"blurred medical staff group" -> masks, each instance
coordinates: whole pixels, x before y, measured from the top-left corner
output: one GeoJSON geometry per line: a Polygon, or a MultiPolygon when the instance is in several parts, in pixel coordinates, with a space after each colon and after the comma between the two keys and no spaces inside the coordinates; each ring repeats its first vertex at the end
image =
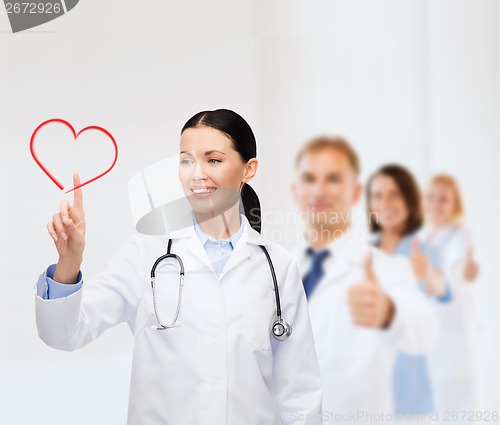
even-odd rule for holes
{"type": "Polygon", "coordinates": [[[323,386],[323,422],[369,424],[412,419],[432,423],[467,423],[476,419],[478,396],[478,329],[474,299],[475,284],[479,271],[473,249],[471,235],[463,223],[464,207],[458,182],[451,174],[431,175],[425,187],[420,188],[410,170],[399,164],[387,164],[374,171],[364,186],[360,180],[360,158],[352,145],[342,137],[325,135],[309,140],[296,155],[292,194],[307,224],[295,252],[306,294],[323,386]],[[366,201],[366,214],[370,237],[365,239],[353,231],[352,209],[363,196],[366,201]]]}

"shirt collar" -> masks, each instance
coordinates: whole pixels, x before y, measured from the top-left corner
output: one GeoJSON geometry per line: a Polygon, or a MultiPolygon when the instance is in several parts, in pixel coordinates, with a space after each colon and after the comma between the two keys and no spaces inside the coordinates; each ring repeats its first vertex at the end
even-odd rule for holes
{"type": "MultiPolygon", "coordinates": [[[[193,237],[200,241],[194,228],[193,211],[191,211],[180,219],[177,224],[184,223],[183,226],[177,227],[177,229],[169,230],[165,236],[165,245],[169,239],[189,238],[193,237]]],[[[252,228],[246,216],[240,213],[243,224],[243,229],[238,244],[242,246],[248,243],[255,245],[262,245],[266,246],[272,244],[269,240],[265,239],[259,232],[252,228]]],[[[233,248],[237,249],[236,244],[233,248]]]]}
{"type": "MultiPolygon", "coordinates": [[[[360,252],[368,246],[368,242],[366,236],[360,234],[351,227],[345,231],[338,237],[319,249],[314,251],[316,252],[328,250],[330,253],[329,257],[333,259],[334,258],[340,261],[343,259],[350,262],[354,259],[358,258],[360,252]]],[[[299,252],[301,252],[304,257],[308,257],[307,252],[308,247],[311,247],[303,237],[299,244],[299,252]]]]}
{"type": "Polygon", "coordinates": [[[218,244],[223,241],[230,243],[234,250],[234,247],[241,236],[243,231],[243,225],[244,221],[242,213],[240,215],[240,227],[230,238],[218,240],[209,235],[202,230],[195,216],[194,212],[192,212],[193,221],[195,230],[203,246],[207,243],[207,241],[213,242],[218,244]]]}
{"type": "MultiPolygon", "coordinates": [[[[415,232],[404,235],[401,240],[393,250],[392,255],[403,255],[408,252],[411,252],[411,244],[413,239],[416,235],[416,232],[415,232]]],[[[380,249],[380,243],[381,235],[379,231],[372,236],[370,243],[377,248],[380,249]]]]}

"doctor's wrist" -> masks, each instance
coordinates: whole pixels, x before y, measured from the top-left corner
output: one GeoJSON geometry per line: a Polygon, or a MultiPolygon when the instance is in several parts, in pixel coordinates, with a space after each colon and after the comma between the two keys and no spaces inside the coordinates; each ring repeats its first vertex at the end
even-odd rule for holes
{"type": "Polygon", "coordinates": [[[392,300],[389,296],[386,295],[384,301],[384,313],[382,322],[380,326],[381,329],[388,329],[392,323],[395,313],[395,306],[392,300]]]}
{"type": "Polygon", "coordinates": [[[83,258],[61,257],[59,259],[54,273],[53,280],[59,283],[68,284],[73,284],[77,283],[78,276],[83,258]]]}

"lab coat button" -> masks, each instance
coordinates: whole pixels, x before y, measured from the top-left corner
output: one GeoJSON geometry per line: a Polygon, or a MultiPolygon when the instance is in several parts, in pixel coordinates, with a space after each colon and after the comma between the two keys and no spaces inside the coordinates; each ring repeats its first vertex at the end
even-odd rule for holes
{"type": "Polygon", "coordinates": [[[210,336],[215,339],[218,339],[220,335],[220,332],[216,329],[210,331],[210,336]]]}

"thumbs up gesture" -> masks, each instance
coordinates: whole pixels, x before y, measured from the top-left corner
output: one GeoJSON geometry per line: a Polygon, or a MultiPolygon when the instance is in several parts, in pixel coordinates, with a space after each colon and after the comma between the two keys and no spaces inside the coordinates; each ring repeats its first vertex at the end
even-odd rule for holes
{"type": "Polygon", "coordinates": [[[415,275],[419,280],[424,281],[428,278],[430,270],[430,266],[428,258],[426,254],[420,249],[420,245],[418,240],[415,236],[412,241],[412,251],[410,259],[413,269],[415,275]]]}
{"type": "Polygon", "coordinates": [[[415,275],[418,280],[422,282],[428,294],[434,296],[441,296],[445,294],[446,290],[446,277],[442,272],[433,268],[427,256],[420,248],[419,240],[415,237],[412,241],[412,250],[410,260],[415,275]]]}
{"type": "Polygon", "coordinates": [[[353,321],[356,325],[374,328],[386,328],[390,323],[394,314],[394,305],[392,301],[384,291],[377,278],[374,272],[372,262],[372,256],[369,252],[365,257],[363,265],[364,273],[363,281],[350,287],[348,294],[348,301],[353,321]]]}
{"type": "Polygon", "coordinates": [[[463,274],[465,281],[471,283],[476,280],[479,273],[479,265],[475,262],[473,254],[473,249],[469,247],[467,254],[463,270],[463,274]]]}
{"type": "MultiPolygon", "coordinates": [[[[72,207],[67,200],[61,200],[59,212],[55,213],[52,220],[47,223],[47,229],[54,242],[59,255],[59,260],[54,275],[53,279],[58,282],[63,283],[74,283],[78,273],[82,261],[85,244],[85,219],[84,215],[82,189],[80,188],[74,190],[74,201],[72,207]]],[[[78,174],[74,173],[73,178],[74,188],[80,184],[80,179],[78,174]]]]}

